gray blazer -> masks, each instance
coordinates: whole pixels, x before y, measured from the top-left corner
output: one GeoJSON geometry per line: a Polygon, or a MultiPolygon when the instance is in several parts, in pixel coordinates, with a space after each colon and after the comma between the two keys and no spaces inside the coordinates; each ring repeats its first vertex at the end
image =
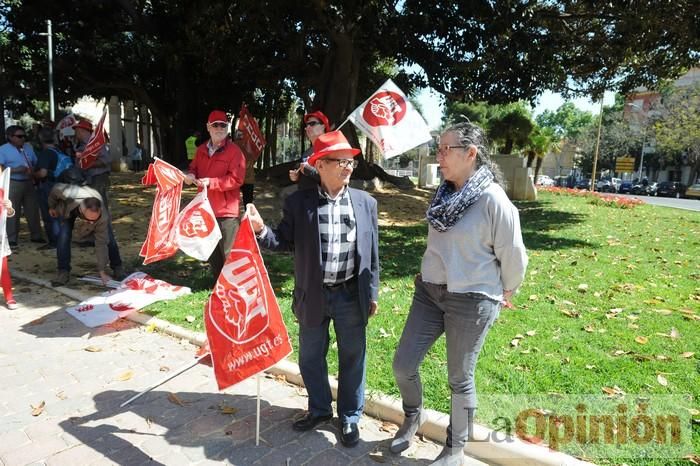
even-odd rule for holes
{"type": "MultiPolygon", "coordinates": [[[[268,227],[265,234],[259,241],[261,246],[270,250],[294,252],[295,286],[293,298],[293,310],[302,325],[312,327],[320,325],[325,318],[323,284],[318,217],[319,194],[316,188],[297,191],[286,198],[284,206],[283,217],[276,229],[268,227]]],[[[350,188],[349,193],[356,221],[357,235],[355,263],[355,273],[358,282],[359,302],[365,321],[367,322],[371,301],[378,301],[379,268],[377,204],[375,199],[363,191],[350,188]]]]}

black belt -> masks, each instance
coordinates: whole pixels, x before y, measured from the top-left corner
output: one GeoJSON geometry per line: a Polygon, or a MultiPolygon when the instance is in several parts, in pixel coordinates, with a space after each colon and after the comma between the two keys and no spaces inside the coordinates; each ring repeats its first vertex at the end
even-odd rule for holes
{"type": "Polygon", "coordinates": [[[12,181],[21,182],[25,182],[30,180],[28,178],[24,179],[16,179],[11,177],[10,180],[12,181]]]}
{"type": "Polygon", "coordinates": [[[323,284],[324,288],[330,291],[336,291],[344,289],[347,289],[355,285],[357,281],[355,276],[345,281],[334,284],[323,284]]]}

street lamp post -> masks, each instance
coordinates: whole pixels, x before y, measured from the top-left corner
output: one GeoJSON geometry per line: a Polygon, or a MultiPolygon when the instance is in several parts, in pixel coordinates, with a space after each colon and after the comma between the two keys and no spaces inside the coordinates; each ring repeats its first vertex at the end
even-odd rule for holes
{"type": "Polygon", "coordinates": [[[52,24],[51,20],[47,20],[47,33],[40,33],[40,35],[46,35],[48,40],[48,72],[49,94],[50,116],[51,121],[55,121],[55,108],[54,97],[53,74],[53,57],[52,34],[52,24]]]}
{"type": "Polygon", "coordinates": [[[591,188],[592,192],[596,191],[596,183],[595,178],[599,151],[601,135],[602,124],[603,112],[603,101],[604,103],[603,95],[601,95],[600,111],[599,118],[597,136],[595,149],[592,169],[591,188]]]}

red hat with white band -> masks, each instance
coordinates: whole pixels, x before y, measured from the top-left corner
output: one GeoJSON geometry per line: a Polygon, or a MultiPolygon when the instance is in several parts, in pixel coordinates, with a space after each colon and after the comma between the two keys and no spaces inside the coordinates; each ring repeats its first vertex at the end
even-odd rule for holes
{"type": "Polygon", "coordinates": [[[345,151],[349,151],[354,158],[356,156],[361,152],[360,149],[354,148],[349,144],[342,132],[337,130],[322,134],[315,140],[313,146],[314,152],[308,159],[307,163],[314,166],[319,159],[338,152],[345,151]]]}

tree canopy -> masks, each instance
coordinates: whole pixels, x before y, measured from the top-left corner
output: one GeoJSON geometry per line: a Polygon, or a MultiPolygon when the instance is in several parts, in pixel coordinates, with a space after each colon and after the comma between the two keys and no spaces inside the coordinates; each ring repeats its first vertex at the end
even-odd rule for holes
{"type": "Polygon", "coordinates": [[[388,1],[370,0],[363,2],[310,0],[209,2],[201,0],[109,0],[100,2],[31,0],[4,0],[0,28],[0,100],[18,108],[34,99],[46,100],[46,56],[45,19],[53,20],[56,97],[64,105],[85,94],[100,97],[115,95],[144,104],[152,111],[162,133],[163,154],[174,161],[185,157],[181,142],[189,130],[201,125],[212,106],[235,112],[244,100],[256,116],[265,117],[267,127],[278,118],[284,118],[296,99],[305,109],[322,108],[337,125],[389,75],[409,94],[417,86],[430,85],[453,101],[511,102],[522,99],[531,101],[548,89],[569,94],[601,94],[604,89],[625,91],[640,85],[651,87],[662,78],[675,77],[700,58],[699,14],[695,1],[661,2],[649,0],[612,2],[574,0],[558,1],[388,1]]]}

